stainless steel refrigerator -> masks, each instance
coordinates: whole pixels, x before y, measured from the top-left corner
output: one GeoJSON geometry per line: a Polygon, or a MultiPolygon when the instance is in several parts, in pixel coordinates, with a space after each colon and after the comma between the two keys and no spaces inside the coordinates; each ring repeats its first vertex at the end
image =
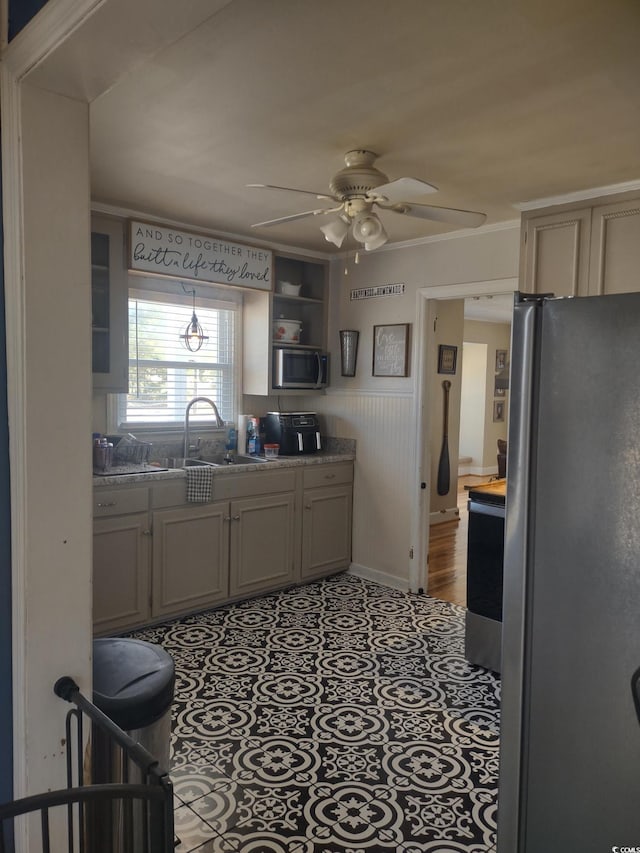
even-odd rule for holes
{"type": "Polygon", "coordinates": [[[516,295],[512,336],[503,610],[501,745],[497,853],[606,853],[627,847],[640,850],[640,730],[631,689],[631,677],[640,665],[640,292],[615,296],[557,299],[516,295]]]}

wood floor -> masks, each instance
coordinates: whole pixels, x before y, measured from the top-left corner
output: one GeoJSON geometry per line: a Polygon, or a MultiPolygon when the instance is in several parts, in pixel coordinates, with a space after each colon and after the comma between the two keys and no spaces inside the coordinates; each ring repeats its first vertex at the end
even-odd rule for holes
{"type": "Polygon", "coordinates": [[[463,487],[472,484],[476,485],[490,481],[490,477],[469,475],[458,478],[457,504],[459,509],[459,519],[431,526],[429,544],[429,569],[428,594],[436,598],[466,607],[466,577],[468,520],[467,501],[467,493],[463,487]]]}

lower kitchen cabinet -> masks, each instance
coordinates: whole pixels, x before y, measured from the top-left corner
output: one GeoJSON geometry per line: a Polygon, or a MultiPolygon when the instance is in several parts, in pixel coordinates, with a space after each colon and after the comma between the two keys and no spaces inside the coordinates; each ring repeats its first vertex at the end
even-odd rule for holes
{"type": "Polygon", "coordinates": [[[305,472],[305,488],[303,498],[301,579],[306,580],[324,575],[348,566],[351,560],[352,502],[352,466],[336,465],[323,467],[318,466],[317,470],[305,472]],[[324,483],[336,481],[336,485],[324,485],[324,483]]]}
{"type": "Polygon", "coordinates": [[[228,598],[229,526],[229,508],[228,501],[154,512],[152,516],[153,522],[152,598],[151,615],[155,617],[173,615],[194,610],[202,610],[228,598]]]}
{"type": "Polygon", "coordinates": [[[247,595],[281,587],[293,582],[295,578],[294,551],[295,525],[294,496],[291,492],[275,495],[235,500],[231,504],[231,546],[229,572],[231,597],[247,595]]]}
{"type": "Polygon", "coordinates": [[[93,576],[93,620],[95,633],[100,634],[121,631],[147,623],[150,617],[149,582],[150,532],[147,512],[142,512],[129,515],[94,519],[93,576]]]}
{"type": "Polygon", "coordinates": [[[351,461],[290,469],[265,468],[260,474],[242,473],[221,477],[215,486],[216,501],[208,503],[186,503],[184,481],[155,482],[150,488],[137,486],[94,491],[94,630],[96,634],[119,633],[150,622],[206,609],[234,599],[246,598],[348,568],[351,556],[352,491],[353,467],[351,461]]]}

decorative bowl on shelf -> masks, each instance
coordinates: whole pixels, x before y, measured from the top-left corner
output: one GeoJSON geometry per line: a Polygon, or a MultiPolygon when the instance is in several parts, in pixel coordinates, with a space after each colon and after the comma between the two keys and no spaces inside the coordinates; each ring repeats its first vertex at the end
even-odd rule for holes
{"type": "Polygon", "coordinates": [[[280,294],[284,295],[293,296],[299,296],[301,289],[301,284],[295,284],[285,281],[277,281],[277,290],[280,294]]]}
{"type": "Polygon", "coordinates": [[[274,341],[293,343],[300,343],[300,338],[302,327],[301,321],[291,320],[280,318],[273,322],[273,337],[274,341]]]}

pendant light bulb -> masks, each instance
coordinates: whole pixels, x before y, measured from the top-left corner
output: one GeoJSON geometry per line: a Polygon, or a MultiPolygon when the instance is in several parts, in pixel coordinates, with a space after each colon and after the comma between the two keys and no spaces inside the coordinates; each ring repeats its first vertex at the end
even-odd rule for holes
{"type": "Polygon", "coordinates": [[[376,214],[370,211],[366,211],[355,218],[353,224],[352,230],[353,236],[357,242],[364,244],[365,250],[369,251],[373,249],[378,248],[386,243],[388,238],[382,223],[376,214]]]}
{"type": "Polygon", "coordinates": [[[183,341],[186,348],[192,352],[196,352],[200,350],[205,341],[209,339],[209,336],[205,335],[196,315],[195,308],[195,297],[196,293],[195,288],[192,290],[193,300],[193,311],[191,320],[187,326],[184,333],[180,336],[183,341]]]}

